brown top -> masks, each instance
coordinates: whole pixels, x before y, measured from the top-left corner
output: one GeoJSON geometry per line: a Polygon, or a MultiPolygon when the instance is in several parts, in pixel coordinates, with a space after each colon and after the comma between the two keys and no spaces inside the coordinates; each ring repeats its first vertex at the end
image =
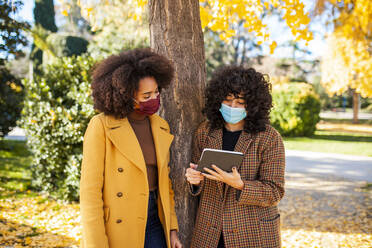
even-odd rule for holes
{"type": "Polygon", "coordinates": [[[129,115],[128,119],[135,133],[142,150],[147,169],[147,174],[149,186],[150,191],[157,189],[158,183],[158,176],[157,165],[156,152],[152,134],[150,121],[148,117],[145,117],[142,119],[135,115],[129,115]]]}

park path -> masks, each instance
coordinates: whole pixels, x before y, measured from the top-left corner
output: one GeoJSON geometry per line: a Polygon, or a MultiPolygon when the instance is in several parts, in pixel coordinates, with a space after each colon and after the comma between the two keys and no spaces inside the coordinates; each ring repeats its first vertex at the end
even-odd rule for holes
{"type": "MultiPolygon", "coordinates": [[[[353,112],[344,112],[324,111],[320,113],[320,117],[322,118],[341,119],[348,119],[352,120],[353,118],[353,112]]],[[[372,120],[372,113],[359,113],[358,116],[359,120],[372,120]]]]}
{"type": "Polygon", "coordinates": [[[372,157],[338,154],[314,152],[291,150],[286,150],[286,172],[292,172],[309,173],[327,176],[336,176],[342,178],[359,181],[365,181],[372,182],[372,157]]]}
{"type": "Polygon", "coordinates": [[[286,150],[286,193],[279,205],[281,215],[283,248],[302,248],[315,247],[334,248],[343,247],[368,248],[372,247],[372,196],[371,189],[365,191],[366,182],[372,182],[372,158],[346,155],[286,150]]]}

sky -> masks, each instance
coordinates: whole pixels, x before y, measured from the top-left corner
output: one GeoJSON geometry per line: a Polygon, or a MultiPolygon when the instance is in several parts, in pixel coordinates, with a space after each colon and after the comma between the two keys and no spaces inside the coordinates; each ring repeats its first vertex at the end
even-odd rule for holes
{"type": "MultiPolygon", "coordinates": [[[[278,22],[276,17],[271,20],[269,20],[268,24],[270,31],[272,39],[278,43],[278,47],[275,51],[271,56],[279,58],[290,57],[292,56],[292,49],[288,47],[280,47],[291,39],[292,35],[290,31],[286,26],[284,22],[278,22]]],[[[326,49],[326,45],[324,39],[323,39],[325,31],[324,27],[319,23],[313,23],[309,30],[314,31],[314,39],[310,41],[307,47],[305,45],[303,41],[299,43],[300,47],[305,48],[311,52],[311,55],[303,55],[302,59],[313,59],[320,58],[322,54],[326,49]]],[[[24,0],[24,5],[22,9],[19,14],[19,18],[33,23],[33,16],[34,0],[24,0]]],[[[303,0],[306,10],[309,10],[314,2],[313,0],[303,0]]],[[[264,55],[269,55],[269,47],[264,47],[263,50],[264,55]]],[[[59,2],[54,1],[56,5],[59,2]]]]}

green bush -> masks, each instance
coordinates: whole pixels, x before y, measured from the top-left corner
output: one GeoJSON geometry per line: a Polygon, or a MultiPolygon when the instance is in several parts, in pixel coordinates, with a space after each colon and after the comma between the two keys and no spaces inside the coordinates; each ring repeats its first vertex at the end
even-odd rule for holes
{"type": "Polygon", "coordinates": [[[46,37],[46,42],[50,47],[54,55],[48,53],[43,51],[43,66],[47,66],[47,65],[56,63],[55,59],[56,60],[62,57],[69,57],[74,55],[77,56],[81,55],[87,52],[88,41],[83,38],[75,36],[66,35],[57,33],[51,33],[46,37]]]}
{"type": "Polygon", "coordinates": [[[53,50],[57,56],[62,57],[68,57],[74,55],[80,55],[86,52],[87,51],[87,47],[89,43],[86,39],[80,37],[55,33],[56,34],[50,34],[47,39],[47,41],[53,48],[53,50]]]}
{"type": "Polygon", "coordinates": [[[271,124],[284,136],[309,136],[313,135],[316,129],[316,125],[320,119],[319,115],[320,111],[320,101],[318,96],[315,92],[312,85],[304,83],[285,83],[280,85],[274,85],[272,96],[273,96],[273,103],[274,107],[271,113],[271,124]]]}
{"type": "Polygon", "coordinates": [[[85,130],[89,121],[94,114],[90,92],[90,76],[89,72],[94,63],[93,59],[85,55],[77,57],[64,57],[53,64],[46,66],[42,70],[40,75],[34,75],[33,81],[24,81],[26,92],[25,106],[22,112],[23,117],[22,122],[27,134],[27,141],[33,155],[33,162],[31,167],[32,173],[32,185],[38,189],[49,194],[54,197],[65,200],[78,200],[79,188],[80,167],[82,156],[82,143],[85,130]]]}
{"type": "Polygon", "coordinates": [[[24,91],[21,83],[19,79],[15,78],[5,66],[0,66],[0,139],[6,135],[10,132],[12,128],[16,126],[16,122],[20,116],[22,108],[22,104],[24,95],[24,91]]]}

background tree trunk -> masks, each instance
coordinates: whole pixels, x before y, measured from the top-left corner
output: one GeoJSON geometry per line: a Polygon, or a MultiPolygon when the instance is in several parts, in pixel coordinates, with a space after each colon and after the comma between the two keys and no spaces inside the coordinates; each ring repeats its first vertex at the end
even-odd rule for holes
{"type": "Polygon", "coordinates": [[[171,132],[175,135],[175,139],[173,143],[171,155],[171,176],[175,193],[176,209],[180,230],[179,235],[184,247],[189,247],[196,213],[196,200],[189,195],[185,178],[185,172],[189,164],[191,156],[191,145],[193,133],[202,120],[201,110],[203,105],[203,94],[205,86],[206,77],[203,32],[202,33],[198,0],[149,0],[149,7],[150,41],[152,47],[155,51],[168,57],[173,62],[175,69],[175,77],[170,88],[161,93],[162,106],[160,113],[169,123],[171,128],[171,132]]]}
{"type": "Polygon", "coordinates": [[[360,103],[359,105],[360,99],[360,95],[358,92],[357,94],[355,90],[353,90],[353,123],[356,124],[359,122],[359,118],[358,118],[360,103]]]}

